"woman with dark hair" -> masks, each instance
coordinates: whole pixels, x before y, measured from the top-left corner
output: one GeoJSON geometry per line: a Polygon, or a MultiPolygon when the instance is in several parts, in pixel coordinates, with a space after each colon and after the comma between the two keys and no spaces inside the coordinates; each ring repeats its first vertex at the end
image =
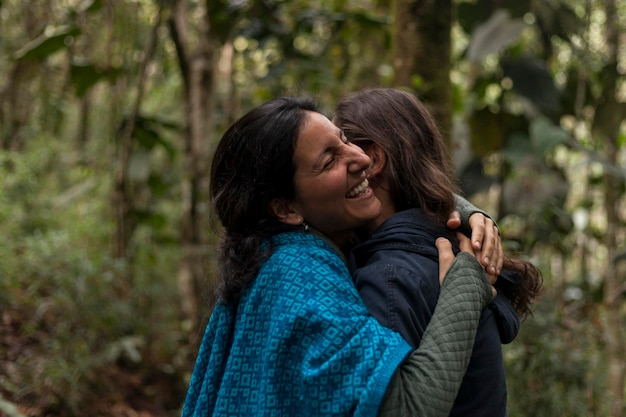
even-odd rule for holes
{"type": "Polygon", "coordinates": [[[221,247],[219,303],[215,306],[197,357],[182,416],[329,416],[446,416],[452,403],[468,361],[481,310],[492,298],[492,288],[484,271],[471,253],[471,243],[465,238],[459,242],[465,251],[454,257],[449,240],[437,239],[442,285],[440,299],[419,347],[413,350],[398,334],[383,326],[370,316],[353,284],[341,253],[356,229],[380,216],[381,204],[369,186],[366,172],[372,161],[359,147],[355,146],[307,99],[279,98],[254,109],[230,126],[216,149],[211,172],[211,193],[215,211],[224,229],[221,247]]]}
{"type": "MultiPolygon", "coordinates": [[[[414,347],[419,346],[435,309],[440,292],[438,281],[438,260],[435,240],[442,235],[454,242],[454,237],[446,227],[446,222],[454,208],[456,187],[445,144],[434,120],[420,101],[412,94],[397,89],[377,88],[350,94],[339,102],[333,122],[344,131],[349,140],[363,149],[372,159],[369,175],[370,184],[382,205],[381,214],[358,232],[363,242],[351,251],[349,266],[356,286],[370,312],[382,324],[398,332],[414,347]]],[[[519,326],[519,316],[523,318],[529,313],[530,304],[541,288],[541,274],[530,262],[505,257],[502,270],[495,285],[498,295],[482,312],[470,362],[450,416],[506,417],[506,383],[501,343],[509,343],[516,336],[519,326]]]]}

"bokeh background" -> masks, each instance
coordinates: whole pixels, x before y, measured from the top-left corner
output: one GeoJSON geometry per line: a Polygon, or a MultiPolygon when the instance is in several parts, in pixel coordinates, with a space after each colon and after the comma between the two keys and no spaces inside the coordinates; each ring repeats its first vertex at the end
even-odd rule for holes
{"type": "Polygon", "coordinates": [[[426,102],[447,137],[463,195],[497,219],[506,249],[534,262],[543,272],[545,290],[515,341],[505,347],[510,417],[575,416],[625,416],[626,239],[625,209],[626,139],[622,122],[626,113],[626,1],[615,0],[0,0],[0,416],[178,416],[198,345],[210,311],[215,278],[217,230],[212,222],[207,183],[212,151],[225,127],[250,108],[280,94],[313,95],[331,117],[335,101],[347,92],[375,85],[407,88],[426,102]]]}

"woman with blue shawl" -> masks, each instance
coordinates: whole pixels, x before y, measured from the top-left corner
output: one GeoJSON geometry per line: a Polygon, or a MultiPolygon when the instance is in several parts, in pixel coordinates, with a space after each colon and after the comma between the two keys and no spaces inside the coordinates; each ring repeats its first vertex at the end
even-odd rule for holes
{"type": "Polygon", "coordinates": [[[466,369],[482,308],[493,298],[493,289],[481,265],[474,258],[469,240],[458,235],[462,252],[454,257],[449,240],[438,239],[441,291],[436,310],[418,348],[414,349],[395,332],[380,325],[369,313],[355,288],[342,255],[349,244],[355,230],[381,214],[381,204],[369,187],[366,171],[372,161],[318,110],[313,102],[304,98],[280,98],[253,109],[230,127],[218,144],[211,169],[211,197],[222,227],[219,300],[211,316],[198,355],[183,408],[183,416],[447,416],[466,369]]]}

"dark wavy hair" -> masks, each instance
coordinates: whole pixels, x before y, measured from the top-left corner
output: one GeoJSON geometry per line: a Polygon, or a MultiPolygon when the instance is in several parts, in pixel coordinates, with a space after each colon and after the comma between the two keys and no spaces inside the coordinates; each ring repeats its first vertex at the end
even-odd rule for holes
{"type": "Polygon", "coordinates": [[[502,291],[509,301],[522,321],[530,315],[532,316],[532,305],[536,299],[540,296],[543,288],[543,277],[540,270],[533,264],[528,261],[508,256],[505,256],[503,264],[503,274],[509,273],[513,274],[515,286],[510,287],[506,281],[499,278],[494,285],[498,291],[502,291]]]}
{"type": "Polygon", "coordinates": [[[218,293],[220,300],[226,303],[237,299],[245,286],[254,279],[262,263],[269,255],[271,248],[263,244],[271,235],[294,228],[278,221],[269,211],[269,203],[275,198],[293,199],[295,195],[293,154],[300,129],[305,121],[307,111],[318,111],[315,102],[308,97],[282,97],[268,102],[250,111],[234,123],[223,135],[216,149],[211,168],[210,187],[213,207],[223,227],[223,232],[220,250],[220,282],[218,293]]]}
{"type": "MultiPolygon", "coordinates": [[[[389,88],[372,88],[349,94],[338,103],[333,121],[351,141],[366,150],[373,143],[378,144],[387,155],[387,163],[383,173],[389,184],[391,194],[397,211],[419,208],[432,220],[444,225],[454,207],[454,194],[458,189],[445,142],[435,121],[426,108],[413,94],[402,90],[389,88]]],[[[540,271],[530,262],[505,255],[503,268],[514,276],[515,286],[506,289],[506,294],[519,316],[523,319],[531,312],[530,306],[541,291],[543,281],[540,271]]],[[[371,181],[375,186],[378,180],[374,177],[371,181]]]]}

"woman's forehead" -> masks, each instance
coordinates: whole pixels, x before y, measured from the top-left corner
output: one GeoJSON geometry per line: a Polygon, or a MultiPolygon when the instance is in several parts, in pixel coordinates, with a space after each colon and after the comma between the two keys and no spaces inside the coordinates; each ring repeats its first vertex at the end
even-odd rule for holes
{"type": "Polygon", "coordinates": [[[303,124],[301,128],[299,136],[309,135],[313,133],[322,134],[339,137],[341,135],[340,130],[337,126],[335,126],[329,118],[322,114],[317,112],[307,111],[307,113],[303,124]]]}

